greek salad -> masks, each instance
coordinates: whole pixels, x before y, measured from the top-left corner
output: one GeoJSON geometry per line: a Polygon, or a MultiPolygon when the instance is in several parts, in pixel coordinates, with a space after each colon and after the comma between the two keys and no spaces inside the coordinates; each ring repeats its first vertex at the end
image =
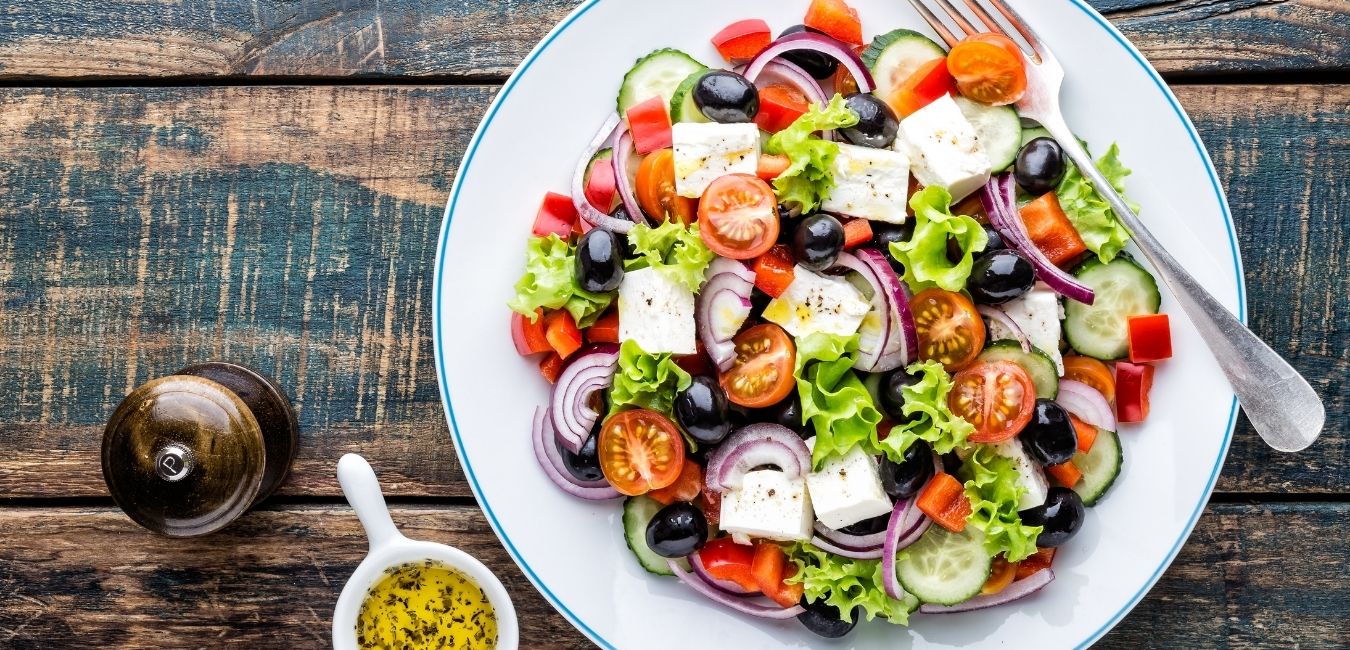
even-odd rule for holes
{"type": "MultiPolygon", "coordinates": [[[[534,414],[533,449],[543,471],[562,491],[585,500],[622,500],[622,532],[635,562],[653,575],[672,577],[715,603],[751,617],[798,621],[822,637],[842,637],[862,619],[905,625],[911,616],[963,612],[1017,601],[1052,583],[1055,549],[1072,542],[1090,508],[1108,495],[1124,461],[1120,425],[1146,419],[1155,363],[1171,357],[1171,335],[1154,278],[1123,250],[1131,234],[1043,128],[1022,119],[1012,105],[1027,91],[1026,65],[1016,43],[996,34],[974,35],[949,48],[905,27],[864,39],[864,26],[844,0],[812,0],[801,23],[776,34],[763,19],[738,20],[710,37],[723,60],[710,65],[676,49],[659,49],[638,60],[618,84],[615,109],[579,160],[569,193],[546,195],[527,244],[525,270],[510,301],[512,338],[522,356],[538,355],[552,398],[534,414]]],[[[1120,191],[1128,174],[1113,143],[1095,163],[1120,191]]]]}

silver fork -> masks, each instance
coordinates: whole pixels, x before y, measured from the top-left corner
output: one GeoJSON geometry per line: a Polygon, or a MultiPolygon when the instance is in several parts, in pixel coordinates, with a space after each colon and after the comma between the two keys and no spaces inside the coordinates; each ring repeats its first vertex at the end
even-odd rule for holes
{"type": "Polygon", "coordinates": [[[1027,63],[1028,86],[1025,95],[1015,105],[1022,117],[1035,120],[1050,132],[1077,167],[1133,233],[1135,243],[1155,268],[1204,338],[1229,381],[1250,421],[1266,443],[1276,450],[1291,452],[1305,449],[1317,439],[1325,423],[1325,408],[1307,381],[1281,357],[1240,322],[1168,253],[1098,170],[1065,121],[1059,105],[1059,93],[1065,72],[1050,50],[1021,17],[1002,0],[963,0],[969,12],[987,28],[982,30],[948,0],[926,0],[938,8],[932,10],[925,0],[909,0],[939,36],[952,47],[965,35],[992,31],[1018,41],[990,12],[992,7],[1032,50],[1022,50],[1027,63]],[[939,13],[948,17],[956,32],[939,18],[939,13]]]}

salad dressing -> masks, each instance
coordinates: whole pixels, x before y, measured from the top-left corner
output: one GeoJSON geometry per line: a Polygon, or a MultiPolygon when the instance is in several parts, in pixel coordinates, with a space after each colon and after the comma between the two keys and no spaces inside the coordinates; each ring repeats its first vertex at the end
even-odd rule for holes
{"type": "Polygon", "coordinates": [[[466,575],[439,562],[427,560],[398,565],[387,570],[365,596],[357,617],[356,631],[358,647],[372,649],[416,647],[470,649],[491,649],[497,647],[497,615],[483,590],[466,575]]]}

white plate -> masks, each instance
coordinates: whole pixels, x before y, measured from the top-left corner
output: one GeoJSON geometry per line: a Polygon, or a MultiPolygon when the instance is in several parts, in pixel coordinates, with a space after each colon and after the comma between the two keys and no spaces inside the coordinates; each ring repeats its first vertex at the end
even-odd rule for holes
{"type": "MultiPolygon", "coordinates": [[[[733,5],[725,0],[586,0],[541,42],[504,86],[469,145],[444,216],[435,280],[435,349],[442,395],[459,459],[489,522],[526,575],[565,617],[601,646],[627,648],[810,646],[822,642],[795,622],[764,622],[727,612],[673,580],[649,576],[632,560],[621,535],[618,502],[588,503],[571,498],[552,486],[535,464],[529,440],[531,413],[548,398],[534,360],[518,357],[509,338],[507,302],[521,269],[524,242],[544,191],[567,192],[578,155],[612,109],[619,82],[634,59],[657,47],[677,47],[712,65],[720,61],[708,39],[735,18],[763,17],[777,30],[799,22],[808,0],[740,0],[733,5]]],[[[1171,314],[1177,357],[1162,364],[1152,394],[1153,411],[1147,425],[1123,427],[1124,470],[1111,495],[1089,513],[1084,528],[1055,558],[1056,581],[1038,595],[1014,606],[959,615],[915,616],[909,629],[878,622],[861,625],[846,641],[856,647],[958,647],[1035,642],[1045,648],[1086,646],[1102,636],[1140,600],[1175,556],[1203,508],[1226,454],[1238,405],[1198,334],[1165,291],[1162,308],[1171,314]]],[[[1069,123],[1098,150],[1118,140],[1126,163],[1135,170],[1127,186],[1152,231],[1225,305],[1245,319],[1241,267],[1230,217],[1212,165],[1193,127],[1156,73],[1108,22],[1079,0],[1020,0],[1015,5],[1044,36],[1067,69],[1064,104],[1069,123]]],[[[869,37],[899,27],[924,29],[909,4],[896,0],[854,0],[869,37]]]]}

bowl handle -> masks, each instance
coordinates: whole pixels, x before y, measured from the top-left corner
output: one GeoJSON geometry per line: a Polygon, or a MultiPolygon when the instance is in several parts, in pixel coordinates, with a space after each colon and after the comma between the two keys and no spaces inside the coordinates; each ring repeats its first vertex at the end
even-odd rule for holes
{"type": "Polygon", "coordinates": [[[367,535],[371,552],[402,536],[395,527],[388,510],[377,478],[369,463],[360,455],[348,453],[339,460],[337,471],[338,479],[347,500],[355,511],[367,535]]]}

